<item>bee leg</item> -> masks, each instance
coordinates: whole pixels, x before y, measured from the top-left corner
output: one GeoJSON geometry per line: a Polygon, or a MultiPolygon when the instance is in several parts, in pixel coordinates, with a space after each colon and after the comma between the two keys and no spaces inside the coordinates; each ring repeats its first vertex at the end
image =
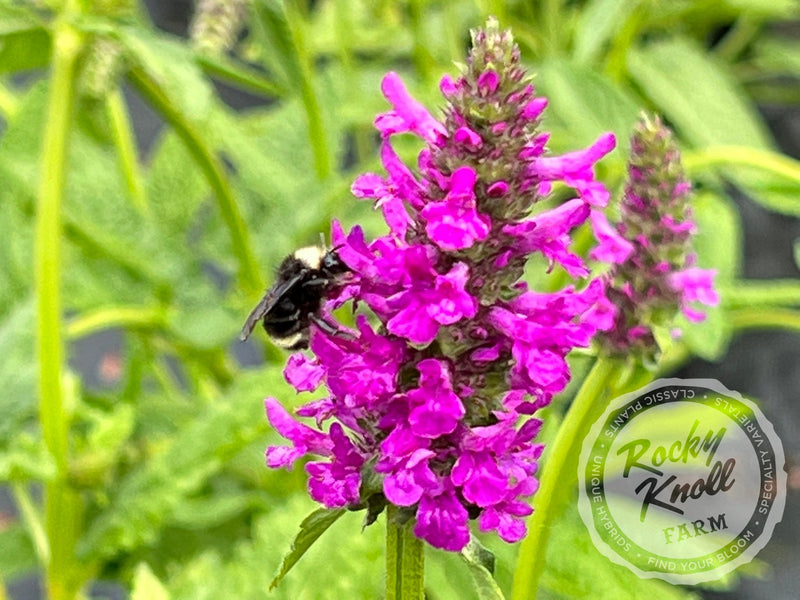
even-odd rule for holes
{"type": "Polygon", "coordinates": [[[300,313],[298,309],[291,314],[283,317],[277,317],[270,315],[264,317],[264,320],[269,323],[277,323],[294,322],[298,320],[300,313]]]}
{"type": "Polygon", "coordinates": [[[315,324],[320,329],[329,335],[340,337],[347,339],[355,339],[353,335],[333,325],[317,315],[310,312],[309,317],[309,321],[315,324]]]}
{"type": "Polygon", "coordinates": [[[318,286],[324,286],[328,284],[330,280],[323,278],[317,278],[315,279],[311,279],[303,283],[303,287],[318,286]]]}

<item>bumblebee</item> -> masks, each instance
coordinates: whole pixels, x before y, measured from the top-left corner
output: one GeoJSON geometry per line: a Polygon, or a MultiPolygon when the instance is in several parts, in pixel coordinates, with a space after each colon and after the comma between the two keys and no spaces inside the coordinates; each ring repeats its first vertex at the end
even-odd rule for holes
{"type": "Polygon", "coordinates": [[[323,246],[310,246],[298,249],[282,261],[277,270],[276,281],[249,315],[239,337],[243,341],[249,337],[260,319],[267,334],[276,345],[287,350],[296,350],[308,347],[309,326],[312,322],[328,332],[334,328],[323,320],[318,315],[324,297],[339,276],[349,271],[334,249],[328,249],[323,246]]]}

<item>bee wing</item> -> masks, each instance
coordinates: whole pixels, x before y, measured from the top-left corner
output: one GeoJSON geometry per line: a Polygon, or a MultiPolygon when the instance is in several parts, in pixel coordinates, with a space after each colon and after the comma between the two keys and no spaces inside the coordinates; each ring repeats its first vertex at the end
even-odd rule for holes
{"type": "Polygon", "coordinates": [[[243,327],[239,337],[240,341],[245,341],[249,337],[259,320],[263,318],[275,305],[280,299],[284,295],[302,279],[303,274],[298,274],[284,282],[277,284],[268,290],[262,299],[249,315],[243,327]]]}

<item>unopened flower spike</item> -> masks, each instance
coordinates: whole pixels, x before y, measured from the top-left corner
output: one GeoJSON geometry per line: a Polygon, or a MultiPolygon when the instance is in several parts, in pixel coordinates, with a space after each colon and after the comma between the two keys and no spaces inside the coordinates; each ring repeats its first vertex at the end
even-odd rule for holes
{"type": "Polygon", "coordinates": [[[190,28],[190,37],[195,48],[201,52],[209,54],[223,54],[233,48],[242,29],[248,10],[249,0],[199,0],[197,4],[190,28]]]}
{"type": "Polygon", "coordinates": [[[585,281],[589,269],[571,247],[571,233],[608,201],[608,191],[594,177],[594,164],[615,147],[613,135],[604,133],[591,147],[558,157],[547,154],[548,133],[539,130],[546,99],[537,96],[511,36],[493,20],[473,34],[472,49],[459,76],[443,78],[440,86],[446,101],[441,121],[411,96],[397,73],[386,74],[381,88],[391,108],[376,118],[385,172],[360,175],[352,186],[355,197],[372,200],[385,217],[389,234],[370,241],[357,226],[347,233],[334,221],[330,243],[350,272],[328,300],[327,310],[353,300],[360,308],[355,327],[341,336],[311,325],[310,355],[295,354],[285,369],[287,380],[300,392],[325,386],[328,396],[303,406],[297,414],[311,420],[301,425],[273,399],[266,399],[269,421],[292,446],[267,449],[269,466],[289,466],[302,456],[317,457],[306,465],[311,496],[328,507],[394,505],[414,521],[414,533],[436,547],[459,552],[470,539],[469,521],[511,543],[526,535],[524,519],[532,510],[528,500],[538,487],[536,475],[542,445],[534,441],[542,422],[533,416],[570,382],[566,355],[575,347],[587,347],[598,329],[609,324],[597,305],[604,300],[601,280],[585,281]],[[521,277],[529,257],[541,255],[550,269],[563,269],[575,282],[554,294],[531,291],[521,277]],[[405,165],[391,147],[396,135],[416,135],[422,147],[416,165],[405,165]],[[575,198],[553,209],[542,210],[539,204],[556,180],[575,190],[575,198]]]}
{"type": "Polygon", "coordinates": [[[703,321],[704,313],[696,307],[695,302],[713,307],[719,300],[713,285],[715,271],[698,268],[692,246],[692,238],[696,230],[690,206],[691,187],[683,170],[680,154],[671,131],[658,117],[650,118],[645,116],[637,123],[632,137],[627,182],[620,208],[620,222],[612,226],[599,211],[592,214],[592,223],[599,245],[592,253],[593,258],[612,263],[613,267],[606,277],[606,296],[616,308],[613,325],[601,338],[601,345],[606,352],[613,355],[633,355],[649,364],[654,364],[658,354],[655,327],[669,328],[680,310],[691,321],[703,321]]]}

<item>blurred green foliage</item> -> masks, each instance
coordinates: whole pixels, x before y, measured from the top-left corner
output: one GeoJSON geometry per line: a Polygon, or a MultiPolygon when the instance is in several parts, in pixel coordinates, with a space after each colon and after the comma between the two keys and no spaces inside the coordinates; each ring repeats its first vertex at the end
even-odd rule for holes
{"type": "MultiPolygon", "coordinates": [[[[21,518],[0,525],[0,577],[5,583],[37,570],[44,576],[51,598],[73,598],[94,579],[114,579],[129,588],[132,598],[262,598],[311,501],[305,496],[303,472],[267,472],[262,449],[278,441],[262,414],[265,394],[297,404],[281,375],[282,354],[253,340],[246,348],[266,359],[259,368],[243,369],[234,352],[239,326],[269,278],[262,274],[295,246],[315,242],[333,217],[377,233],[381,224],[368,205],[354,202],[348,188],[356,173],[379,170],[372,119],[386,107],[378,88],[386,70],[401,71],[413,94],[431,108],[441,104],[436,80],[465,57],[469,32],[492,14],[512,30],[550,105],[544,117],[554,152],[572,150],[613,129],[622,146],[601,164],[605,181],[618,188],[623,176],[627,136],[641,109],[661,112],[678,133],[697,195],[700,265],[717,268],[724,302],[675,346],[671,366],[694,355],[718,361],[738,328],[760,326],[800,330],[799,282],[741,282],[741,222],[728,191],[737,187],[771,210],[800,217],[800,164],[779,154],[756,104],[796,105],[800,98],[800,47],[784,22],[799,16],[796,0],[603,0],[481,1],[251,0],[234,47],[219,51],[156,31],[143,8],[131,0],[3,0],[0,4],[0,262],[0,476],[14,497],[21,518]],[[88,387],[73,366],[73,344],[106,329],[121,332],[120,354],[107,355],[107,384],[88,387]],[[140,97],[165,124],[152,148],[140,148],[127,111],[132,94],[140,97]],[[258,107],[237,112],[221,101],[217,83],[239,88],[264,100],[258,107]]],[[[358,533],[360,516],[346,514],[314,547],[274,593],[275,598],[375,598],[381,594],[383,571],[380,527],[358,533]]],[[[555,526],[541,592],[547,598],[622,597],[678,598],[689,591],[639,579],[599,556],[571,510],[555,526]]],[[[429,552],[428,598],[478,598],[467,568],[455,555],[429,552]]],[[[509,590],[516,548],[487,540],[498,557],[497,581],[506,595],[509,590]]],[[[401,152],[411,158],[417,149],[399,143],[401,152]]]]}

